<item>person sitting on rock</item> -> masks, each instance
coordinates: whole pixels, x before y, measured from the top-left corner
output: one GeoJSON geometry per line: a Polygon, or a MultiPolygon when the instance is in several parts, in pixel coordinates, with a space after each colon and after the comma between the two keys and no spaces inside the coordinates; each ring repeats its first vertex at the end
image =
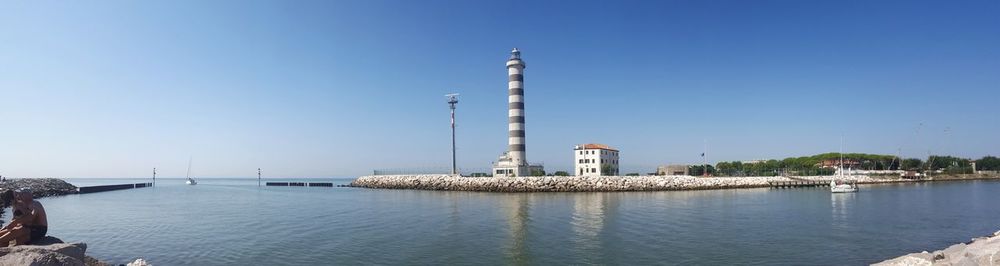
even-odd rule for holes
{"type": "Polygon", "coordinates": [[[14,207],[14,212],[21,212],[20,215],[16,215],[9,224],[0,230],[0,246],[28,244],[32,241],[40,240],[45,237],[47,230],[47,217],[44,209],[41,203],[34,200],[31,190],[27,188],[23,188],[15,191],[14,196],[15,200],[14,207]]]}

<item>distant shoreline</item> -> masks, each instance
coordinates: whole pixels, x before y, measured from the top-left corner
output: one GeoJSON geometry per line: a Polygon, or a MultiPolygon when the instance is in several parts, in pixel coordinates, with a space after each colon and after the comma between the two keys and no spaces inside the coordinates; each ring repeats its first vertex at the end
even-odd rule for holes
{"type": "MultiPolygon", "coordinates": [[[[835,176],[789,177],[704,177],[682,176],[581,176],[493,177],[464,177],[448,175],[381,175],[377,176],[361,176],[351,182],[350,186],[354,187],[380,189],[401,189],[457,191],[504,192],[608,192],[631,191],[662,191],[758,188],[772,187],[771,182],[783,182],[798,181],[829,182],[835,176]]],[[[854,176],[837,178],[861,184],[918,183],[927,182],[946,181],[1000,180],[1000,175],[949,175],[922,179],[881,178],[865,176],[854,176]]]]}

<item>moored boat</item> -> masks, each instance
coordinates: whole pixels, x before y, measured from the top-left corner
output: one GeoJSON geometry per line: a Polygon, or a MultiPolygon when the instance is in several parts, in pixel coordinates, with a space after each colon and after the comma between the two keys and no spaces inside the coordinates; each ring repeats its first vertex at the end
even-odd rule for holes
{"type": "Polygon", "coordinates": [[[857,192],[858,188],[856,184],[844,182],[843,181],[839,182],[837,180],[833,180],[830,184],[830,189],[832,193],[844,193],[857,192]]]}

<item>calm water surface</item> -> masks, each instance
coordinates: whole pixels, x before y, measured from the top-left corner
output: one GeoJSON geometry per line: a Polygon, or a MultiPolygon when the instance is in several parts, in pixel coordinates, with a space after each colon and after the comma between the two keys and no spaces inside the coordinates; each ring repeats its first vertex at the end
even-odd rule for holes
{"type": "MultiPolygon", "coordinates": [[[[123,263],[142,257],[158,265],[375,264],[453,265],[458,264],[680,264],[857,265],[870,263],[911,252],[938,249],[1000,230],[1000,181],[975,181],[863,186],[860,193],[833,195],[824,189],[767,189],[610,193],[525,193],[521,194],[293,187],[257,187],[255,179],[202,179],[198,186],[187,186],[176,180],[158,180],[157,187],[40,199],[49,213],[50,233],[67,241],[87,242],[89,255],[114,263],[123,263]]],[[[143,180],[78,179],[69,181],[79,185],[139,182],[143,180]]]]}

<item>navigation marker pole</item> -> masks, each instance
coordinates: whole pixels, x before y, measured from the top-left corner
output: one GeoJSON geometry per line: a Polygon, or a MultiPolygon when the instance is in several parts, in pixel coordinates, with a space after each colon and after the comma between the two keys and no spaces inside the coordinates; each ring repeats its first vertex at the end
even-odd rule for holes
{"type": "Polygon", "coordinates": [[[258,186],[261,186],[261,170],[262,169],[258,168],[258,186]]]}
{"type": "Polygon", "coordinates": [[[452,93],[444,96],[449,98],[448,104],[449,104],[451,111],[452,150],[452,167],[451,174],[456,175],[458,174],[457,170],[455,140],[455,114],[456,104],[458,103],[457,96],[460,94],[456,93],[452,93]]]}
{"type": "Polygon", "coordinates": [[[154,166],[152,175],[153,185],[155,186],[156,169],[156,168],[154,166]]]}

